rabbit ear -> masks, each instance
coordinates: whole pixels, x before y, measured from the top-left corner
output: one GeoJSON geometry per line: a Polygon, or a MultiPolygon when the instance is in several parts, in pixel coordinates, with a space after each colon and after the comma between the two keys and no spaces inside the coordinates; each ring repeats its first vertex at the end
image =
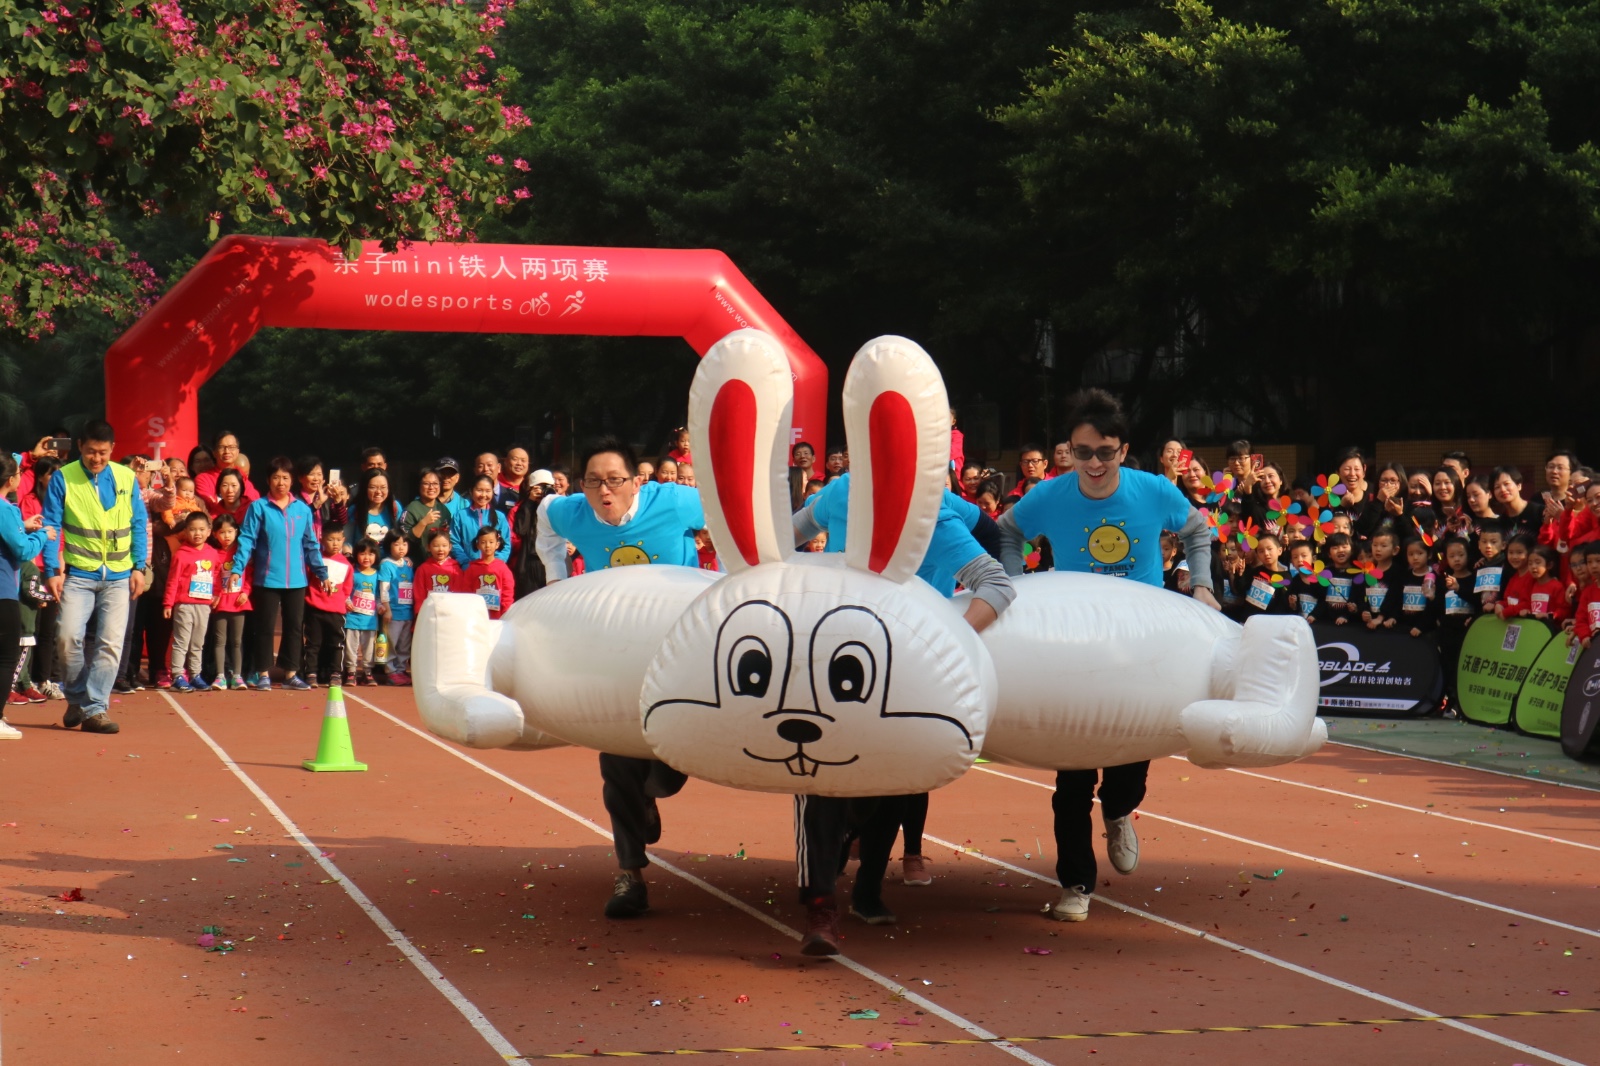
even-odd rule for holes
{"type": "Polygon", "coordinates": [[[780,561],[792,554],[793,540],[787,477],[794,390],[789,362],[782,346],[766,332],[742,328],[721,339],[701,358],[690,394],[689,429],[696,457],[695,470],[709,529],[722,562],[730,573],[763,563],[780,561]]]}
{"type": "Polygon", "coordinates": [[[928,548],[939,513],[950,459],[950,413],[943,379],[930,357],[916,342],[887,335],[867,343],[855,356],[843,386],[843,414],[851,457],[851,479],[846,550],[847,565],[902,582],[914,576],[928,548]]]}

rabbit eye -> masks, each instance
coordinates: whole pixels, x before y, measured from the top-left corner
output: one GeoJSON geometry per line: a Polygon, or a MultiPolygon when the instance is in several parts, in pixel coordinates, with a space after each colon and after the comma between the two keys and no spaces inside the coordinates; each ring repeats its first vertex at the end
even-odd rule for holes
{"type": "Polygon", "coordinates": [[[766,696],[771,679],[773,667],[771,656],[766,644],[757,637],[747,636],[740,639],[734,646],[729,656],[730,688],[734,695],[760,697],[766,696]]]}
{"type": "Polygon", "coordinates": [[[830,694],[835,702],[865,703],[870,697],[875,679],[875,663],[871,652],[863,644],[852,642],[839,647],[833,654],[828,665],[828,683],[830,694]]]}

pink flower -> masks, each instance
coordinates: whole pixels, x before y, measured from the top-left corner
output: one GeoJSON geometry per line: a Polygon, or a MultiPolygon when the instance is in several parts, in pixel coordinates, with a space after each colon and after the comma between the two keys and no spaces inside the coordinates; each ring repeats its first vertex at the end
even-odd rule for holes
{"type": "Polygon", "coordinates": [[[514,160],[512,165],[518,170],[526,172],[531,169],[530,164],[524,159],[518,158],[514,160]]]}

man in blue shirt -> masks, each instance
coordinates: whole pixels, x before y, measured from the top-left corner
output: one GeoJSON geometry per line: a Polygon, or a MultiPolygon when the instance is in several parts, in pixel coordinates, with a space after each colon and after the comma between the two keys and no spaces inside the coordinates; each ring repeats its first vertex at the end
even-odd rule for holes
{"type": "MultiPolygon", "coordinates": [[[[1001,560],[1010,575],[1023,574],[1023,543],[1041,534],[1049,538],[1057,569],[1117,576],[1162,587],[1161,531],[1173,530],[1183,538],[1196,600],[1220,610],[1211,590],[1211,534],[1202,516],[1166,478],[1121,467],[1127,453],[1127,420],[1116,400],[1103,390],[1089,389],[1071,399],[1068,422],[1075,469],[1037,485],[1000,518],[1001,560]]],[[[1049,917],[1063,921],[1085,921],[1097,874],[1092,838],[1092,803],[1098,779],[1109,858],[1117,872],[1130,875],[1138,864],[1138,839],[1130,816],[1144,798],[1149,762],[1143,761],[1116,767],[1058,772],[1053,803],[1061,898],[1044,909],[1049,917]]]]}
{"type": "MultiPolygon", "coordinates": [[[[638,484],[636,455],[629,446],[609,437],[593,445],[583,458],[582,496],[547,496],[539,505],[535,547],[551,583],[569,577],[566,543],[571,542],[584,559],[587,572],[629,565],[699,565],[693,536],[706,525],[697,489],[656,482],[638,484]]],[[[604,911],[608,918],[635,918],[650,909],[642,870],[649,864],[645,848],[661,839],[661,822],[656,800],[677,794],[688,778],[660,761],[601,753],[599,757],[605,805],[611,820],[619,872],[604,911]]]]}
{"type": "MultiPolygon", "coordinates": [[[[820,796],[796,796],[797,831],[804,843],[800,872],[800,897],[808,912],[807,934],[802,943],[802,953],[814,956],[835,955],[839,950],[839,933],[834,884],[839,875],[845,839],[854,831],[861,839],[860,863],[852,889],[851,913],[870,925],[894,924],[897,916],[882,902],[882,883],[895,839],[904,823],[906,829],[905,884],[929,885],[919,848],[928,805],[928,793],[911,795],[848,799],[820,796]]],[[[1013,583],[978,538],[999,542],[985,535],[995,525],[976,507],[945,490],[934,533],[916,576],[949,598],[960,584],[973,594],[963,618],[979,633],[992,624],[1016,597],[1013,583]]],[[[850,474],[844,472],[792,515],[796,546],[803,545],[822,533],[827,533],[826,552],[843,552],[847,539],[850,474]]]]}
{"type": "Polygon", "coordinates": [[[113,734],[121,728],[105,714],[122,653],[130,602],[143,592],[149,556],[147,511],[136,478],[128,468],[111,462],[116,437],[110,424],[97,420],[86,425],[78,441],[79,459],[66,465],[51,479],[42,508],[43,524],[56,532],[44,549],[44,571],[49,589],[61,605],[56,648],[64,668],[67,706],[62,725],[67,728],[82,727],[83,732],[113,734]],[[96,630],[93,648],[86,654],[86,631],[92,615],[96,630]]]}

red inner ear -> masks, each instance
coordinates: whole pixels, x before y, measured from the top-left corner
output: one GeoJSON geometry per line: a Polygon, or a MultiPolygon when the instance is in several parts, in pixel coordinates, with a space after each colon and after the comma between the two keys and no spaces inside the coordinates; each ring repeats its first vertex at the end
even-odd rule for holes
{"type": "Polygon", "coordinates": [[[868,569],[880,574],[888,565],[900,540],[908,515],[916,478],[918,434],[912,407],[906,397],[896,392],[884,392],[874,400],[869,415],[869,449],[871,458],[873,519],[868,569]]]}
{"type": "Polygon", "coordinates": [[[741,380],[732,380],[721,386],[712,405],[708,441],[719,507],[733,539],[735,549],[749,566],[759,564],[756,540],[753,493],[756,441],[757,403],[752,386],[741,380]]]}

